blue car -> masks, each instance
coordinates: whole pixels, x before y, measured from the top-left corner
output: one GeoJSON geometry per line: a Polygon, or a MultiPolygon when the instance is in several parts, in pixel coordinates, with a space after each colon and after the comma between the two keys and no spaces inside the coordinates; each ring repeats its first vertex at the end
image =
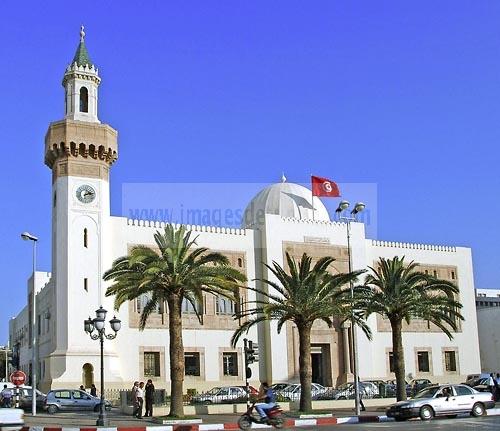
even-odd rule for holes
{"type": "MultiPolygon", "coordinates": [[[[52,390],[47,393],[45,404],[45,409],[50,414],[55,414],[60,411],[99,411],[99,409],[101,402],[100,398],[93,396],[82,390],[64,389],[59,389],[57,390],[52,390]]],[[[105,407],[107,411],[111,410],[111,404],[107,401],[105,401],[105,407]]]]}

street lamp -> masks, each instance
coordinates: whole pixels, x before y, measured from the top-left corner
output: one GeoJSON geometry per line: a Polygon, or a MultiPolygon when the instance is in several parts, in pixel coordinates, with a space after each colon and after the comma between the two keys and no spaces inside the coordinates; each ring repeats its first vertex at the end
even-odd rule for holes
{"type": "MultiPolygon", "coordinates": [[[[339,221],[346,222],[348,255],[348,272],[352,273],[351,252],[350,240],[351,234],[351,222],[356,222],[357,220],[356,216],[365,209],[365,204],[362,202],[357,202],[352,210],[351,209],[350,215],[341,215],[350,207],[350,203],[346,200],[342,200],[335,211],[338,215],[339,221]]],[[[355,405],[356,415],[360,416],[360,405],[358,359],[357,352],[357,339],[355,327],[355,316],[354,307],[351,307],[351,323],[352,345],[353,366],[355,405]]],[[[351,299],[354,303],[354,287],[352,279],[350,281],[350,287],[351,299]]]]}
{"type": "Polygon", "coordinates": [[[36,359],[37,361],[36,348],[37,335],[36,328],[36,285],[35,281],[36,265],[36,246],[38,239],[37,237],[27,232],[23,232],[21,235],[21,238],[26,241],[32,241],[33,245],[33,278],[32,301],[32,326],[31,324],[32,332],[32,368],[31,372],[32,388],[32,415],[35,416],[36,414],[36,386],[37,368],[36,359]]]}
{"type": "Polygon", "coordinates": [[[94,340],[100,340],[100,356],[101,364],[100,362],[101,388],[101,400],[98,419],[96,423],[97,426],[108,426],[108,421],[105,408],[104,385],[104,339],[112,340],[112,339],[116,338],[117,334],[121,327],[121,321],[115,317],[109,321],[111,328],[114,332],[113,334],[105,334],[105,321],[107,312],[101,305],[97,311],[96,309],[96,318],[92,319],[90,317],[84,321],[84,331],[94,340]],[[94,331],[98,331],[95,334],[94,331]]]}

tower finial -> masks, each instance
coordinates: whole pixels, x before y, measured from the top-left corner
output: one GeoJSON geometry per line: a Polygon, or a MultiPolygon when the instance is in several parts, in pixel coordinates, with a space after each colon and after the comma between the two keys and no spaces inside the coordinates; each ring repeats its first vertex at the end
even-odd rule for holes
{"type": "Polygon", "coordinates": [[[85,33],[84,31],[84,27],[85,26],[81,25],[80,30],[80,42],[84,42],[85,33]]]}
{"type": "Polygon", "coordinates": [[[286,179],[285,175],[283,171],[282,174],[281,179],[282,183],[285,183],[287,181],[287,177],[286,179]]]}

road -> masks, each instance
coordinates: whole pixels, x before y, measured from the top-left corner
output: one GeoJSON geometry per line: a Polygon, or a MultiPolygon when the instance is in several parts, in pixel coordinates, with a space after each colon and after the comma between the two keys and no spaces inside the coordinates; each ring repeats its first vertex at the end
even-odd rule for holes
{"type": "Polygon", "coordinates": [[[300,429],[313,429],[323,431],[350,431],[359,430],[388,431],[425,431],[429,430],[444,431],[455,431],[472,430],[477,431],[500,430],[500,416],[475,418],[467,417],[455,419],[449,419],[445,418],[439,419],[434,419],[428,422],[424,422],[419,420],[415,420],[399,423],[392,422],[382,423],[351,424],[327,426],[315,427],[305,427],[300,429]]]}

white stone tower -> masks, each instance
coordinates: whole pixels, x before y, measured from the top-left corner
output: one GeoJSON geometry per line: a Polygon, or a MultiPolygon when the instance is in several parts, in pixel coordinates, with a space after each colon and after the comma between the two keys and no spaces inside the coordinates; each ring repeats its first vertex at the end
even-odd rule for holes
{"type": "Polygon", "coordinates": [[[55,285],[55,345],[57,349],[50,356],[50,370],[52,382],[59,380],[81,382],[83,366],[91,364],[94,369],[98,356],[98,343],[91,340],[83,331],[83,320],[93,313],[104,301],[105,290],[101,283],[107,247],[110,242],[107,238],[110,213],[109,178],[110,165],[117,159],[117,131],[108,125],[100,123],[97,116],[98,88],[100,81],[97,69],[90,59],[84,41],[85,34],[82,26],[78,48],[71,64],[67,67],[62,83],[65,90],[65,119],[50,124],[45,140],[45,163],[52,171],[53,196],[52,227],[52,281],[55,285]]]}

